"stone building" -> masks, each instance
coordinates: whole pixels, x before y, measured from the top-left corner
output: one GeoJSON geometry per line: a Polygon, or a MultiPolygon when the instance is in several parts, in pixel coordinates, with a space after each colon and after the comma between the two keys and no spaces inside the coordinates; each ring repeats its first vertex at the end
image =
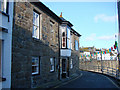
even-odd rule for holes
{"type": "Polygon", "coordinates": [[[14,5],[14,17],[12,37],[12,73],[11,77],[12,81],[11,86],[13,88],[28,88],[39,87],[39,85],[60,79],[64,78],[64,77],[68,76],[68,77],[77,71],[79,67],[79,57],[79,48],[79,38],[81,35],[71,28],[72,24],[68,21],[67,22],[63,20],[42,3],[38,1],[39,2],[15,2],[14,5]],[[62,49],[62,36],[61,27],[65,25],[70,27],[69,28],[69,32],[67,31],[68,29],[65,29],[65,35],[69,35],[67,33],[68,32],[70,37],[69,38],[65,37],[67,43],[67,39],[69,43],[69,50],[67,47],[67,52],[61,51],[62,49]],[[63,53],[67,54],[67,56],[62,56],[63,53]],[[71,51],[71,44],[73,48],[71,51]],[[64,73],[62,72],[68,72],[66,73],[62,74],[64,73]],[[65,58],[66,59],[68,60],[66,62],[65,58]],[[72,39],[71,41],[71,37],[72,35],[72,39]]]}
{"type": "Polygon", "coordinates": [[[73,29],[71,29],[71,56],[70,67],[71,71],[70,69],[70,75],[71,75],[78,72],[79,68],[79,58],[80,54],[79,51],[80,53],[79,47],[80,45],[79,42],[80,44],[79,40],[81,36],[80,34],[73,29]]]}
{"type": "Polygon", "coordinates": [[[41,84],[58,79],[58,70],[56,66],[57,66],[59,58],[59,41],[58,32],[59,28],[60,18],[57,16],[43,4],[40,2],[16,2],[14,6],[14,18],[13,33],[12,46],[13,44],[12,51],[12,87],[15,88],[25,88],[36,87],[40,85],[41,84]]]}
{"type": "Polygon", "coordinates": [[[0,0],[0,89],[5,88],[10,88],[11,86],[11,51],[12,45],[11,47],[12,41],[12,32],[13,16],[13,4],[12,0],[10,1],[12,2],[7,2],[7,0],[0,0]]]}
{"type": "Polygon", "coordinates": [[[75,31],[72,27],[73,26],[70,22],[66,20],[62,17],[62,12],[60,16],[60,17],[62,21],[62,22],[60,26],[60,56],[61,54],[60,61],[60,67],[61,65],[60,70],[60,74],[61,78],[65,78],[70,76],[74,73],[76,73],[79,68],[78,69],[79,65],[79,38],[81,35],[75,31]]]}

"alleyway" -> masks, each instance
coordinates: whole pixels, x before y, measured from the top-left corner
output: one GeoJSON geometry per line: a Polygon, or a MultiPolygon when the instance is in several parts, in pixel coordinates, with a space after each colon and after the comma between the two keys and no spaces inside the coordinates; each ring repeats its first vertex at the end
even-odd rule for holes
{"type": "Polygon", "coordinates": [[[77,79],[70,82],[66,84],[64,84],[60,86],[56,87],[57,88],[116,88],[117,89],[118,88],[119,90],[119,87],[116,83],[115,81],[108,77],[100,74],[90,72],[82,71],[81,70],[82,76],[77,79]]]}

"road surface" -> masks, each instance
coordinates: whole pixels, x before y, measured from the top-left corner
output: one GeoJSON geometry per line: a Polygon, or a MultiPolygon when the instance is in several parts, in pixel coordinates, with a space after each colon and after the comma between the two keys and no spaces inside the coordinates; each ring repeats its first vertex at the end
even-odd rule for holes
{"type": "Polygon", "coordinates": [[[84,71],[81,71],[82,74],[81,77],[78,78],[67,83],[64,83],[61,85],[56,86],[56,88],[113,88],[120,89],[115,80],[111,78],[101,74],[84,71]]]}

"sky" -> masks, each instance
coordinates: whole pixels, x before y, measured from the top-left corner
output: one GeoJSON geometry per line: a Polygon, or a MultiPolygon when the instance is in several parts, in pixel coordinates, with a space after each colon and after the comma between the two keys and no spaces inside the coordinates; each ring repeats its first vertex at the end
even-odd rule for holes
{"type": "MultiPolygon", "coordinates": [[[[73,28],[74,29],[83,36],[80,37],[80,47],[90,47],[95,46],[97,48],[104,48],[108,49],[112,47],[113,47],[115,40],[115,35],[119,34],[118,33],[118,29],[117,12],[117,3],[115,2],[71,2],[67,1],[69,2],[43,2],[45,5],[57,15],[60,16],[60,15],[62,11],[63,18],[64,18],[69,21],[74,25],[73,28]]],[[[118,38],[119,37],[116,37],[116,41],[118,38]]]]}

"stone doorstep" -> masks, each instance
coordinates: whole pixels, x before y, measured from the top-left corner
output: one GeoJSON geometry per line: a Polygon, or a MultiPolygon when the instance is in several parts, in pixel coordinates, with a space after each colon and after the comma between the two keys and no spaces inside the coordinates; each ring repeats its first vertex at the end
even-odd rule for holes
{"type": "Polygon", "coordinates": [[[75,78],[79,76],[81,74],[73,74],[70,78],[66,78],[64,79],[51,82],[49,82],[45,84],[43,84],[36,88],[53,88],[58,85],[60,85],[64,82],[66,82],[75,78]]]}

